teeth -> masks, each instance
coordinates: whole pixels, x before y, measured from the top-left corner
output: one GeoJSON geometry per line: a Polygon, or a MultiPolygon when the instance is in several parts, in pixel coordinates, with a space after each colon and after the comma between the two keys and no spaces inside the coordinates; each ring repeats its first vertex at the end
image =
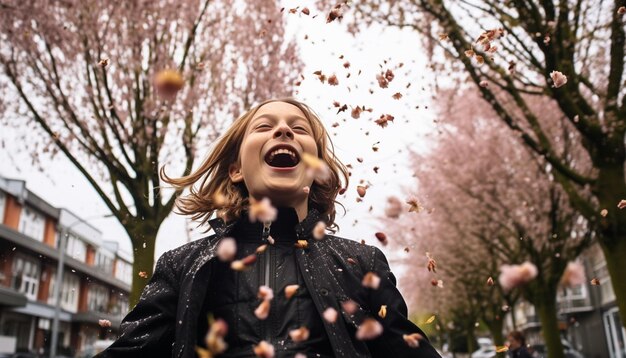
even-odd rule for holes
{"type": "Polygon", "coordinates": [[[275,155],[283,153],[286,154],[290,155],[294,161],[295,161],[297,157],[296,157],[295,153],[287,149],[279,148],[281,149],[274,150],[274,151],[270,153],[269,160],[271,161],[275,155]]]}

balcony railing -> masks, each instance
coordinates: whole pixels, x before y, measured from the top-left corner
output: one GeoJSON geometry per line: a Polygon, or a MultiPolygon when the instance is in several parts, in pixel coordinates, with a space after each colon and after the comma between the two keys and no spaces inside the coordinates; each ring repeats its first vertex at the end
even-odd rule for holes
{"type": "Polygon", "coordinates": [[[583,312],[592,311],[593,309],[589,296],[586,297],[576,298],[569,298],[569,297],[559,300],[558,300],[557,304],[558,312],[564,314],[568,313],[583,312]]]}

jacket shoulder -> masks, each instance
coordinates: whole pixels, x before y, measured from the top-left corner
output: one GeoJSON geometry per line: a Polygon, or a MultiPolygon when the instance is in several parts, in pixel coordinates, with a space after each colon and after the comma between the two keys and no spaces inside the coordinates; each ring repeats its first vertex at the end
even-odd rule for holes
{"type": "Polygon", "coordinates": [[[358,241],[333,235],[327,235],[327,243],[346,257],[358,257],[362,264],[363,269],[367,271],[373,267],[374,259],[377,248],[374,246],[362,243],[358,241]]]}
{"type": "Polygon", "coordinates": [[[194,262],[202,253],[204,249],[210,245],[213,240],[218,236],[212,234],[185,244],[173,249],[167,251],[159,258],[178,267],[186,267],[188,263],[194,262]]]}
{"type": "Polygon", "coordinates": [[[334,244],[340,247],[344,247],[351,250],[357,250],[367,252],[373,251],[375,248],[374,246],[370,245],[351,239],[333,235],[326,235],[330,243],[334,244]]]}

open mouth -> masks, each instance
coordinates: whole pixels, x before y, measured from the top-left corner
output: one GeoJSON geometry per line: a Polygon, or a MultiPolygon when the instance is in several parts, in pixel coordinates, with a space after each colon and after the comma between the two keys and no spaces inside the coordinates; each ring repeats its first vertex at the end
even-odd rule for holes
{"type": "Polygon", "coordinates": [[[282,146],[280,145],[275,147],[266,154],[264,159],[267,164],[273,167],[280,168],[290,168],[294,167],[299,163],[300,159],[297,151],[290,146],[282,146]]]}

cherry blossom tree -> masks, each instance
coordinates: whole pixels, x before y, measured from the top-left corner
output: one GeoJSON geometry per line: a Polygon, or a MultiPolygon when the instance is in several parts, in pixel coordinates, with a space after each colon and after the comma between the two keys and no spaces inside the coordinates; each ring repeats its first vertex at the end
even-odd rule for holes
{"type": "MultiPolygon", "coordinates": [[[[231,0],[213,1],[198,0],[176,1],[69,1],[4,1],[0,14],[0,116],[3,125],[20,128],[22,148],[32,151],[33,155],[62,153],[80,171],[128,233],[134,250],[133,282],[130,297],[131,306],[135,304],[153,269],[155,241],[161,223],[170,214],[179,191],[162,190],[158,169],[165,165],[169,175],[189,174],[198,155],[205,151],[231,121],[255,102],[271,97],[290,95],[303,63],[297,58],[296,45],[285,38],[283,16],[276,2],[265,0],[252,3],[231,0]]],[[[42,170],[46,170],[47,157],[38,156],[42,170]]]]}
{"type": "Polygon", "coordinates": [[[595,229],[606,259],[622,322],[626,324],[626,231],[626,213],[616,207],[619,201],[626,198],[625,166],[626,102],[623,85],[625,52],[624,16],[626,9],[620,1],[601,2],[586,0],[542,1],[522,0],[505,1],[485,0],[407,0],[397,1],[361,0],[344,7],[344,20],[351,19],[349,28],[355,31],[361,26],[373,24],[412,29],[421,36],[434,70],[457,82],[475,86],[497,115],[494,119],[499,120],[520,136],[524,145],[550,164],[551,174],[564,190],[570,203],[595,229]],[[538,98],[553,105],[559,113],[549,117],[531,103],[538,98]],[[570,145],[580,148],[579,156],[565,156],[561,144],[569,140],[571,135],[578,139],[570,145]],[[562,133],[551,132],[564,119],[569,124],[562,133]]]}
{"type": "MultiPolygon", "coordinates": [[[[536,307],[542,326],[542,331],[550,356],[561,357],[563,353],[557,322],[556,294],[561,280],[569,262],[573,261],[591,244],[593,234],[586,219],[571,206],[565,192],[549,170],[549,162],[526,148],[520,138],[492,118],[498,116],[488,105],[479,101],[478,91],[470,89],[448,91],[440,103],[441,135],[436,138],[433,150],[425,154],[413,154],[413,165],[418,183],[418,190],[414,192],[424,209],[419,214],[405,213],[397,219],[397,230],[414,234],[408,238],[398,235],[401,244],[408,245],[413,242],[420,252],[428,251],[437,264],[437,274],[431,273],[433,285],[441,279],[443,291],[450,290],[442,297],[433,296],[433,290],[426,296],[428,301],[443,305],[444,311],[459,306],[476,313],[492,333],[496,346],[503,346],[502,319],[506,309],[521,295],[536,307]],[[509,264],[521,264],[527,262],[537,269],[536,278],[509,286],[498,282],[499,271],[509,264]]],[[[427,271],[424,261],[418,261],[416,270],[427,271]]],[[[425,291],[424,286],[413,288],[421,293],[425,291]]],[[[420,286],[425,282],[413,280],[420,286]]]]}

